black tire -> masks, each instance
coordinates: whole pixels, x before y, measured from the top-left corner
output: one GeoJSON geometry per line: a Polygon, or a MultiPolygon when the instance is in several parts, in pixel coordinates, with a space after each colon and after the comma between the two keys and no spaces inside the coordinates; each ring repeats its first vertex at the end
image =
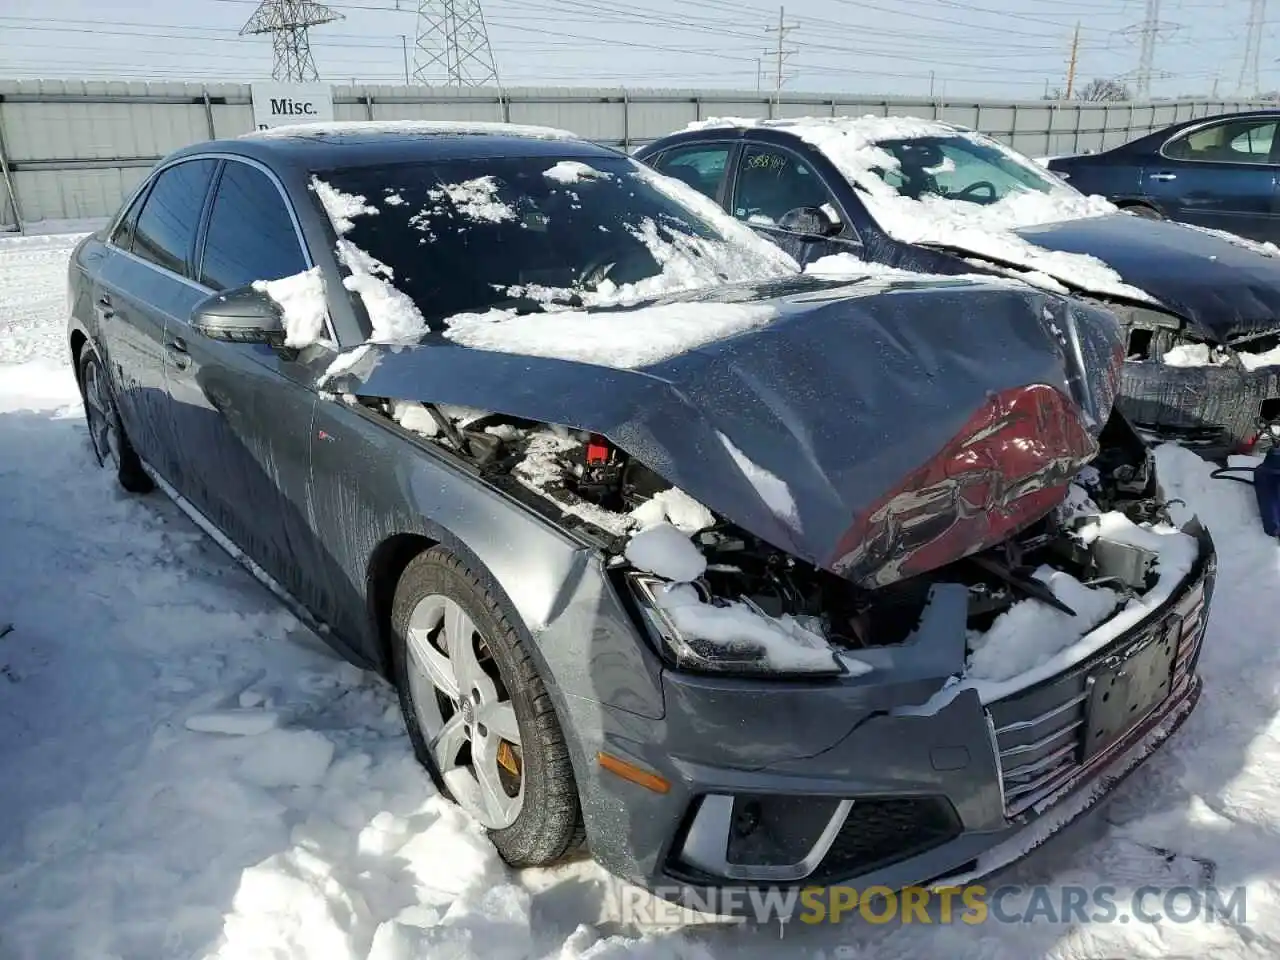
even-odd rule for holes
{"type": "Polygon", "coordinates": [[[1159,211],[1152,207],[1142,204],[1134,204],[1121,208],[1126,212],[1130,213],[1141,218],[1155,220],[1161,220],[1165,219],[1159,211]]]}
{"type": "Polygon", "coordinates": [[[410,562],[397,584],[392,611],[392,668],[405,723],[415,753],[443,795],[453,800],[434,762],[419,723],[408,676],[407,639],[409,618],[421,599],[436,595],[447,597],[462,607],[486,641],[491,657],[512,704],[520,731],[525,798],[519,814],[509,827],[488,831],[491,840],[507,864],[519,868],[552,865],[565,859],[583,842],[580,803],[568,750],[549,695],[519,632],[513,627],[500,606],[466,565],[442,546],[426,550],[410,562]]]}
{"type": "Polygon", "coordinates": [[[87,393],[87,377],[93,365],[101,378],[108,408],[105,413],[113,426],[118,447],[115,459],[115,470],[118,482],[129,493],[146,494],[155,489],[152,480],[143,468],[140,460],[129,439],[119,414],[115,393],[108,370],[91,344],[86,344],[82,349],[78,359],[77,377],[82,399],[85,405],[86,421],[89,428],[91,447],[100,466],[107,467],[111,465],[94,438],[94,423],[90,414],[90,399],[87,393]]]}

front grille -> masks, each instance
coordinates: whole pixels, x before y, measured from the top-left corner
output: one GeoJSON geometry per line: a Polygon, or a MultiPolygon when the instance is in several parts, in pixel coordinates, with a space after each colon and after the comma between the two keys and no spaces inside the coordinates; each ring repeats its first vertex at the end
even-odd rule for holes
{"type": "Polygon", "coordinates": [[[810,879],[814,882],[823,882],[865,873],[919,854],[954,839],[963,829],[950,803],[938,798],[877,798],[854,800],[847,819],[815,873],[810,879]]]}
{"type": "Polygon", "coordinates": [[[1033,808],[1048,806],[1055,798],[1106,759],[1106,749],[1089,761],[1085,759],[1085,728],[1091,692],[1089,677],[1130,652],[1162,637],[1165,630],[1180,630],[1169,694],[1145,716],[1136,718],[1130,729],[1136,728],[1165,703],[1186,695],[1191,688],[1197,656],[1206,625],[1208,577],[1194,584],[1167,614],[1136,637],[1130,637],[1060,676],[1008,698],[990,704],[988,709],[998,756],[1006,816],[1013,818],[1033,808]]]}

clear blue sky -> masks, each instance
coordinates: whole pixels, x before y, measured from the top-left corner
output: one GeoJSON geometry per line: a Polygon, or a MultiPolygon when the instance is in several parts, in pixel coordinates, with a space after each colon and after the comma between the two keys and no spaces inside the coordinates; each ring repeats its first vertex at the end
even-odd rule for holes
{"type": "MultiPolygon", "coordinates": [[[[1124,29],[1142,19],[1145,0],[788,0],[785,20],[797,27],[787,35],[787,90],[927,95],[933,77],[935,95],[1033,98],[1064,82],[1071,34],[1078,19],[1081,23],[1079,77],[1116,76],[1137,67],[1138,37],[1124,29]]],[[[762,70],[766,88],[773,84],[772,56],[760,67],[756,61],[775,43],[778,8],[766,0],[633,0],[625,4],[578,0],[482,0],[500,75],[505,85],[755,88],[762,70]]],[[[255,0],[0,0],[0,77],[189,80],[249,80],[270,77],[271,45],[267,38],[238,38],[237,31],[258,5],[255,0]]],[[[1155,95],[1208,94],[1218,77],[1220,95],[1234,94],[1239,78],[1249,0],[1164,0],[1160,17],[1170,25],[1157,47],[1155,95]]],[[[311,31],[312,46],[323,80],[403,83],[402,33],[414,42],[417,0],[369,0],[338,0],[330,5],[346,19],[311,31]]],[[[1274,24],[1267,24],[1261,60],[1263,90],[1280,86],[1274,24]]]]}

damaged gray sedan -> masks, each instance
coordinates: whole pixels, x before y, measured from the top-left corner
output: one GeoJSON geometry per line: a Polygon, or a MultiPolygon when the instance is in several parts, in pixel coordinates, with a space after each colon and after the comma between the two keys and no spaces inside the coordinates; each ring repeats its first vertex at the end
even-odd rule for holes
{"type": "Polygon", "coordinates": [[[160,487],[345,654],[395,683],[414,750],[439,787],[482,823],[513,866],[553,864],[584,844],[609,871],[664,894],[701,888],[858,882],[899,887],[984,873],[1024,853],[1085,810],[1183,723],[1201,692],[1196,667],[1215,576],[1212,543],[1197,521],[1173,522],[1148,451],[1114,404],[1125,348],[1113,315],[1071,299],[995,279],[818,279],[697,194],[617,153],[549,130],[445,125],[314,126],[195,146],[163,160],[111,225],[82,243],[72,258],[69,341],[96,454],[131,491],[160,487]]]}

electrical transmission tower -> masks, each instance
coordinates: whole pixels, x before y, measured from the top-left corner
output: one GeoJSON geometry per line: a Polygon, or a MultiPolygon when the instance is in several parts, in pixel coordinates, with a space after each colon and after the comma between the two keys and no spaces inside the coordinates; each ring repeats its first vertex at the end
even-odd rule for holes
{"type": "Polygon", "coordinates": [[[1241,69],[1238,87],[1239,92],[1251,96],[1256,96],[1260,90],[1260,55],[1265,23],[1266,0],[1251,0],[1247,31],[1245,41],[1245,51],[1241,69]]]}
{"type": "MultiPolygon", "coordinates": [[[[1135,94],[1138,99],[1149,99],[1151,95],[1151,81],[1157,75],[1154,67],[1157,42],[1169,32],[1178,28],[1177,24],[1165,22],[1160,19],[1161,0],[1146,0],[1145,13],[1142,23],[1130,26],[1121,32],[1131,35],[1136,32],[1139,37],[1140,44],[1139,63],[1137,69],[1131,74],[1135,83],[1135,94]]],[[[1159,77],[1167,77],[1173,75],[1161,72],[1159,77]]]]}
{"type": "Polygon", "coordinates": [[[480,0],[420,0],[417,27],[414,79],[423,84],[476,87],[489,85],[501,86],[481,6],[480,0]]]}
{"type": "Polygon", "coordinates": [[[320,79],[310,47],[308,31],[312,27],[344,19],[343,15],[313,0],[263,0],[241,30],[240,35],[272,34],[274,59],[272,78],[279,81],[310,82],[320,79]]]}

